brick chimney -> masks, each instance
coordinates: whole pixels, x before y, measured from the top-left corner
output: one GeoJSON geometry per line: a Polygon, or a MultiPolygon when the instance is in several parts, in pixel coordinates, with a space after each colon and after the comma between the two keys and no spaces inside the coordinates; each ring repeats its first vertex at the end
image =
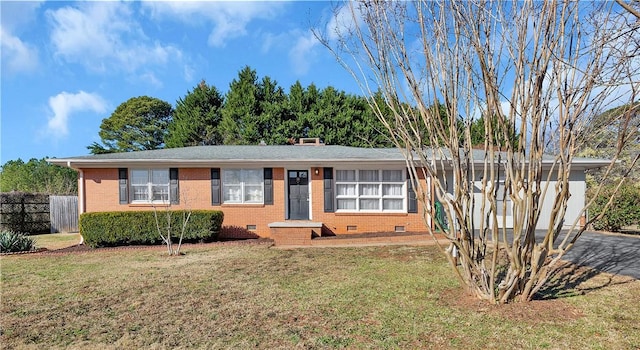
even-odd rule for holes
{"type": "Polygon", "coordinates": [[[324,143],[321,142],[320,138],[300,138],[297,144],[294,145],[301,146],[324,146],[324,143]]]}

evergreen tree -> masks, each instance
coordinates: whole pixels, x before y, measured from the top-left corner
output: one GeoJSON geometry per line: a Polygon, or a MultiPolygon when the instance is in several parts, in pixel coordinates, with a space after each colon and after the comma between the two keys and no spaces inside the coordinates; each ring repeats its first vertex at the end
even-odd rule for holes
{"type": "Polygon", "coordinates": [[[222,143],[222,138],[218,129],[222,118],[223,95],[213,86],[208,86],[203,79],[198,85],[183,98],[178,99],[172,121],[168,127],[168,133],[166,139],[166,147],[171,148],[198,145],[214,145],[222,143]]]}
{"type": "Polygon", "coordinates": [[[239,72],[238,77],[231,82],[229,90],[226,95],[222,111],[222,120],[220,126],[220,133],[224,144],[259,144],[261,135],[256,116],[259,116],[259,89],[257,75],[250,67],[246,66],[239,72]]]}
{"type": "Polygon", "coordinates": [[[116,152],[125,152],[163,148],[168,125],[172,118],[173,110],[169,103],[159,99],[146,96],[132,98],[119,105],[110,117],[102,120],[99,135],[104,145],[94,143],[87,147],[93,154],[116,152]]]}

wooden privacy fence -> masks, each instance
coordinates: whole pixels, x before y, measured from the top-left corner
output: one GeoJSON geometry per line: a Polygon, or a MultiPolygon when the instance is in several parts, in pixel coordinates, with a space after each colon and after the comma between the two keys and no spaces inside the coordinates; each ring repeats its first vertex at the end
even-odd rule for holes
{"type": "Polygon", "coordinates": [[[78,196],[52,196],[49,197],[51,232],[78,232],[78,196]]]}

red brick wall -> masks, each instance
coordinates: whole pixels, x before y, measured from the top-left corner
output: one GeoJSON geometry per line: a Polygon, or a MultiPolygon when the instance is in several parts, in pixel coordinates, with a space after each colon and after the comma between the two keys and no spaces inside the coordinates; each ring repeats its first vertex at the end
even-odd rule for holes
{"type": "MultiPolygon", "coordinates": [[[[255,233],[262,237],[270,237],[269,223],[285,221],[285,172],[283,168],[273,168],[274,205],[239,205],[225,204],[218,206],[211,206],[210,168],[186,168],[179,171],[180,204],[170,206],[175,209],[215,209],[224,211],[224,226],[235,226],[239,229],[246,229],[248,225],[255,225],[255,233]]],[[[324,213],[323,173],[322,168],[318,168],[319,174],[315,175],[312,167],[310,184],[312,205],[311,220],[322,223],[335,234],[394,231],[396,226],[403,226],[406,231],[426,231],[420,214],[376,214],[324,213]],[[355,226],[355,230],[347,231],[347,226],[355,226]]],[[[136,204],[119,204],[118,169],[84,169],[85,212],[143,210],[153,210],[153,206],[136,204]]],[[[418,213],[422,212],[419,205],[418,213]]]]}

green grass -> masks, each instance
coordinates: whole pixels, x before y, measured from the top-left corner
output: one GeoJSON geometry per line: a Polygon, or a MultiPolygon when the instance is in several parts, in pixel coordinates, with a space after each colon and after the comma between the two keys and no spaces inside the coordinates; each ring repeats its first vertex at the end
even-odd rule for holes
{"type": "Polygon", "coordinates": [[[52,233],[54,234],[49,234],[33,235],[29,236],[35,239],[37,248],[46,248],[50,250],[60,249],[71,246],[76,245],[80,242],[80,233],[52,233]]]}
{"type": "Polygon", "coordinates": [[[210,348],[372,348],[549,349],[632,349],[640,347],[640,282],[628,278],[597,275],[579,285],[580,291],[567,298],[495,307],[467,301],[458,305],[459,287],[449,267],[434,247],[391,246],[387,247],[281,250],[260,246],[210,246],[189,248],[182,257],[169,257],[159,250],[106,251],[62,255],[2,256],[2,301],[0,342],[4,348],[210,348]],[[571,318],[562,313],[576,313],[571,318]]]}

